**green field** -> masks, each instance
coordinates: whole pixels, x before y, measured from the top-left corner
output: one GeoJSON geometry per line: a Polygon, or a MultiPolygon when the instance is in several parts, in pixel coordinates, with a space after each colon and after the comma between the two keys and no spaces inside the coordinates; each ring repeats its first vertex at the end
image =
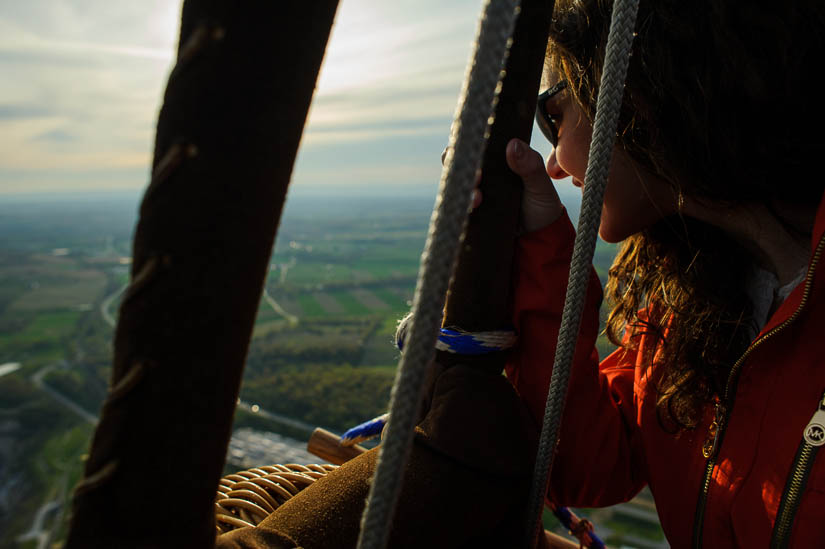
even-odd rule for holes
{"type": "Polygon", "coordinates": [[[405,288],[395,292],[387,288],[374,288],[372,290],[379,298],[390,306],[393,312],[400,313],[410,310],[413,288],[405,288]],[[403,298],[404,295],[410,295],[407,299],[403,298]]]}
{"type": "Polygon", "coordinates": [[[347,290],[340,290],[327,293],[341,305],[347,315],[358,316],[370,315],[373,311],[369,308],[360,302],[347,290]]]}
{"type": "Polygon", "coordinates": [[[5,348],[16,346],[26,347],[33,344],[58,342],[71,333],[77,320],[82,313],[75,311],[49,311],[33,316],[29,322],[21,329],[10,333],[0,334],[0,347],[5,348]]]}
{"type": "Polygon", "coordinates": [[[327,314],[325,310],[317,300],[317,299],[310,294],[304,293],[296,295],[296,298],[304,315],[308,318],[317,317],[323,317],[327,314]]]}

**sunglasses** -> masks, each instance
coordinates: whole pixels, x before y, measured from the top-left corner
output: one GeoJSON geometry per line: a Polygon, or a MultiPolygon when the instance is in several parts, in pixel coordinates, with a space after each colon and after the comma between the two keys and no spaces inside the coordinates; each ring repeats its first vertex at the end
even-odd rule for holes
{"type": "Polygon", "coordinates": [[[567,80],[562,80],[538,96],[535,119],[539,127],[543,134],[552,145],[555,148],[558,142],[558,134],[557,121],[554,116],[549,114],[546,109],[548,100],[563,90],[567,87],[567,80]]]}

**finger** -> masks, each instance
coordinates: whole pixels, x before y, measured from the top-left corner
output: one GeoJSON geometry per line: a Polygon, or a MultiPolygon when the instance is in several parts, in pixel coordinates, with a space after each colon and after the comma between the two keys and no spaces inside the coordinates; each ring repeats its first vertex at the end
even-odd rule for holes
{"type": "Polygon", "coordinates": [[[472,205],[472,210],[474,210],[480,206],[482,202],[482,192],[480,189],[476,188],[477,189],[474,189],[472,205]]]}
{"type": "Polygon", "coordinates": [[[449,147],[448,145],[447,147],[445,147],[441,155],[441,161],[443,167],[446,158],[449,147]]]}
{"type": "Polygon", "coordinates": [[[552,183],[545,169],[543,160],[540,154],[536,151],[532,149],[524,142],[518,139],[512,139],[508,144],[506,151],[506,157],[507,163],[511,170],[521,177],[524,183],[526,192],[537,194],[544,192],[551,192],[552,187],[552,183]]]}

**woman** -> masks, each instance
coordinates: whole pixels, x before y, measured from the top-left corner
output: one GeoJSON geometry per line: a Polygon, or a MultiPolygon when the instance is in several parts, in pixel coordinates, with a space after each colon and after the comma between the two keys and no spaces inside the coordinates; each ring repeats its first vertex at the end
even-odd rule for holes
{"type": "MultiPolygon", "coordinates": [[[[825,508],[825,458],[817,459],[817,431],[806,428],[819,409],[825,387],[825,365],[820,347],[825,316],[825,267],[817,264],[825,246],[825,207],[818,207],[824,186],[815,163],[825,150],[818,126],[825,118],[813,80],[823,52],[824,9],[817,0],[760,5],[739,0],[642,0],[600,231],[605,241],[623,241],[606,290],[613,305],[607,332],[621,348],[599,364],[594,348],[602,292],[593,274],[548,498],[561,505],[598,506],[629,500],[647,483],[655,496],[663,528],[672,547],[821,546],[825,536],[820,510],[825,508]],[[787,491],[796,470],[802,484],[787,491]]],[[[554,147],[545,169],[538,154],[519,141],[509,143],[507,162],[525,180],[524,235],[520,240],[515,305],[520,344],[506,369],[534,424],[523,432],[522,404],[502,376],[459,364],[437,375],[429,408],[416,433],[391,534],[390,547],[518,547],[523,533],[523,505],[534,454],[529,442],[544,408],[574,234],[550,179],[569,177],[582,186],[611,4],[608,0],[558,0],[548,55],[547,86],[558,90],[539,105],[554,147]]],[[[374,450],[357,457],[295,496],[255,528],[238,529],[217,539],[219,547],[353,547],[376,456],[374,450]]]]}
{"type": "MultiPolygon", "coordinates": [[[[825,495],[825,458],[815,459],[821,433],[812,420],[822,405],[825,388],[822,329],[825,324],[825,266],[816,266],[825,246],[825,205],[820,206],[825,178],[816,168],[825,146],[819,129],[825,110],[816,100],[813,69],[821,64],[825,16],[820,2],[763,3],[714,0],[691,2],[642,0],[599,233],[607,242],[622,242],[605,289],[611,307],[606,334],[620,348],[600,363],[594,349],[602,289],[592,276],[548,498],[560,505],[603,506],[629,500],[647,483],[656,500],[662,526],[672,547],[813,546],[825,545],[825,526],[821,519],[825,495]]],[[[534,418],[542,418],[574,235],[550,180],[569,177],[582,187],[612,2],[608,0],[558,0],[552,28],[544,83],[556,93],[541,98],[542,125],[555,145],[544,170],[539,155],[515,139],[508,147],[508,164],[525,179],[524,226],[529,233],[521,237],[515,307],[521,347],[508,365],[508,375],[534,418]]]]}

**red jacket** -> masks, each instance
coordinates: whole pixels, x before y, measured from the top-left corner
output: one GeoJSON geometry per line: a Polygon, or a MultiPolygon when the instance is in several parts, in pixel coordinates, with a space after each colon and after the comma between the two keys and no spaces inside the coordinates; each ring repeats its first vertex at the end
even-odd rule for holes
{"type": "MultiPolygon", "coordinates": [[[[674,548],[695,546],[694,530],[701,531],[701,543],[705,548],[769,546],[783,495],[789,490],[791,498],[783,507],[781,526],[789,532],[790,547],[825,547],[825,450],[801,442],[825,391],[825,264],[825,226],[825,200],[816,217],[808,274],[770,319],[741,362],[736,389],[715,457],[706,460],[702,450],[715,412],[710,406],[697,429],[676,435],[664,431],[656,417],[656,389],[645,380],[650,369],[639,352],[618,350],[599,363],[595,349],[601,288],[594,272],[591,280],[548,497],[557,504],[586,507],[606,506],[631,499],[647,483],[651,488],[666,537],[674,548]],[[802,455],[798,479],[808,465],[810,472],[799,489],[786,490],[799,450],[802,455]],[[697,510],[705,499],[703,520],[697,522],[697,510]]],[[[551,226],[522,237],[519,244],[515,312],[521,342],[506,371],[538,424],[543,415],[575,233],[566,214],[551,226]]],[[[814,425],[810,432],[815,442],[821,434],[814,425]]],[[[641,348],[652,343],[640,337],[641,348]]]]}

